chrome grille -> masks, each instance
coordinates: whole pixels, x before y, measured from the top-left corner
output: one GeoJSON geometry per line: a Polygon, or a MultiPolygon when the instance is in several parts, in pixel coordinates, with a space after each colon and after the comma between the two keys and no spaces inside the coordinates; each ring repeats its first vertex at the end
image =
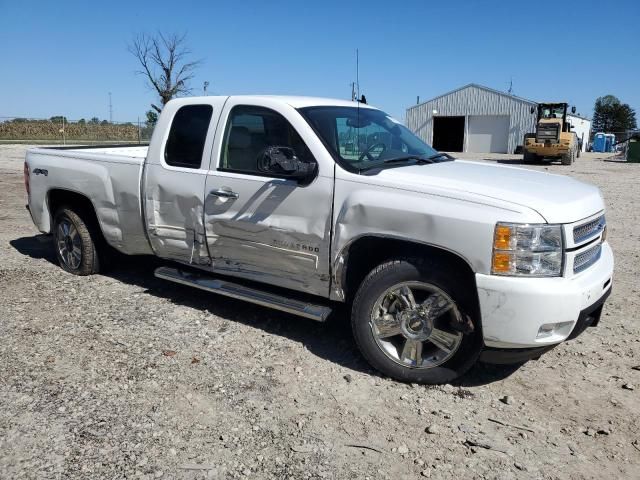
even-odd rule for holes
{"type": "Polygon", "coordinates": [[[586,269],[598,261],[601,255],[602,244],[599,244],[575,256],[574,261],[573,269],[574,273],[578,273],[586,269]]]}
{"type": "Polygon", "coordinates": [[[591,221],[581,225],[575,227],[573,231],[574,243],[578,243],[600,233],[604,228],[606,224],[604,215],[591,221]]]}

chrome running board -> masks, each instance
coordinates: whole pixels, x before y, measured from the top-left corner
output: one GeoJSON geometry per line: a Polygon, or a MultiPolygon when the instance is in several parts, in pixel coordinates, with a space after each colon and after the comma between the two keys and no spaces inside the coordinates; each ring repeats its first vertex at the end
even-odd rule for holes
{"type": "Polygon", "coordinates": [[[293,299],[276,294],[251,288],[207,275],[168,267],[161,267],[156,269],[154,274],[158,278],[204,290],[210,292],[268,307],[321,322],[325,322],[331,311],[331,307],[313,304],[293,299]]]}

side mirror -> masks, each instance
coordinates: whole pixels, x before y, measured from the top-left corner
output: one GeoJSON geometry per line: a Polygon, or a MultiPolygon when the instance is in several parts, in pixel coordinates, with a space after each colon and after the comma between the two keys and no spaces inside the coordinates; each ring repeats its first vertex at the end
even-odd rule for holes
{"type": "Polygon", "coordinates": [[[530,109],[530,113],[533,114],[535,113],[535,107],[532,106],[530,109]]]}
{"type": "Polygon", "coordinates": [[[317,167],[316,161],[306,162],[299,159],[292,148],[285,146],[269,146],[259,156],[257,162],[257,169],[261,172],[266,173],[274,177],[295,179],[302,183],[311,180],[315,174],[317,167]]]}
{"type": "Polygon", "coordinates": [[[576,112],[576,107],[574,106],[572,106],[571,111],[574,115],[576,112]]]}

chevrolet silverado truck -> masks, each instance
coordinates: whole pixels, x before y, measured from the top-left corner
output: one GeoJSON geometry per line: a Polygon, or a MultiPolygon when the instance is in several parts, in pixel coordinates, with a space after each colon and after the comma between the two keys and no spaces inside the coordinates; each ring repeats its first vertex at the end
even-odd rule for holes
{"type": "Polygon", "coordinates": [[[30,148],[24,167],[29,212],[38,230],[51,235],[60,266],[75,275],[95,274],[107,264],[111,247],[127,255],[157,255],[168,262],[154,272],[160,278],[323,322],[341,303],[348,307],[354,338],[365,359],[383,374],[402,381],[425,383],[451,382],[478,361],[501,363],[527,361],[598,323],[604,302],[612,288],[613,254],[606,237],[604,200],[596,187],[571,178],[519,168],[456,159],[436,151],[387,114],[364,103],[304,97],[250,96],[222,96],[176,99],[164,106],[149,146],[30,148]]]}

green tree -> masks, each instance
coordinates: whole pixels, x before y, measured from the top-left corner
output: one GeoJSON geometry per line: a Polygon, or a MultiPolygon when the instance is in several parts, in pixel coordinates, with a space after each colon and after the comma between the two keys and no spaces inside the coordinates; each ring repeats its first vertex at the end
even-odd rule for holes
{"type": "Polygon", "coordinates": [[[99,118],[97,117],[92,117],[89,121],[88,123],[91,124],[99,124],[100,122],[99,118]]]}
{"type": "Polygon", "coordinates": [[[149,109],[146,113],[146,122],[147,126],[152,127],[156,125],[158,118],[158,114],[154,111],[149,109]]]}
{"type": "Polygon", "coordinates": [[[621,103],[619,99],[612,95],[607,95],[602,97],[597,98],[594,107],[594,113],[592,121],[592,131],[595,132],[621,133],[638,128],[637,127],[635,112],[628,104],[621,103]]]}
{"type": "Polygon", "coordinates": [[[102,125],[109,125],[109,121],[107,121],[106,119],[101,122],[99,123],[102,125]]]}
{"type": "Polygon", "coordinates": [[[58,123],[62,123],[63,121],[66,123],[68,123],[68,121],[66,117],[62,116],[52,116],[50,119],[51,122],[58,123]]]}
{"type": "Polygon", "coordinates": [[[82,119],[79,119],[77,123],[80,125],[84,125],[86,124],[86,120],[84,118],[80,118],[82,119]]]}

